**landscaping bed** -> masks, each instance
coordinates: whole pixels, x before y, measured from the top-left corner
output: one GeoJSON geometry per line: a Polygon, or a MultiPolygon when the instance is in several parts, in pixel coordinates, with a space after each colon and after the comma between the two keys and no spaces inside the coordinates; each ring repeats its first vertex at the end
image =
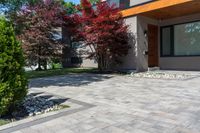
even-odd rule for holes
{"type": "Polygon", "coordinates": [[[146,72],[135,72],[131,73],[132,78],[133,77],[140,78],[149,78],[158,79],[162,79],[177,80],[184,80],[189,79],[194,77],[196,76],[188,74],[182,73],[171,72],[159,71],[150,71],[146,72]]]}
{"type": "Polygon", "coordinates": [[[52,95],[49,95],[41,93],[30,93],[19,106],[17,106],[16,110],[11,114],[3,116],[0,117],[0,126],[6,124],[10,123],[11,122],[17,121],[30,117],[47,113],[54,111],[60,110],[65,108],[69,108],[69,106],[64,104],[63,103],[67,100],[65,99],[56,97],[52,95]]]}

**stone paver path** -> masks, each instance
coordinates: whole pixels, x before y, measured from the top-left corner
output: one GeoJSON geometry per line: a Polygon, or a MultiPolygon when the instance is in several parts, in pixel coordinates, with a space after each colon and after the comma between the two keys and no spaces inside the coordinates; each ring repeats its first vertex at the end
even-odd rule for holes
{"type": "MultiPolygon", "coordinates": [[[[127,76],[105,75],[84,74],[80,75],[72,75],[57,77],[38,79],[31,80],[31,90],[36,90],[45,91],[54,94],[88,103],[95,106],[91,108],[68,115],[56,118],[47,122],[38,124],[13,132],[14,133],[200,133],[200,78],[196,78],[182,81],[174,80],[146,79],[135,78],[127,76]]],[[[200,75],[200,73],[195,72],[196,75],[200,75]]]]}

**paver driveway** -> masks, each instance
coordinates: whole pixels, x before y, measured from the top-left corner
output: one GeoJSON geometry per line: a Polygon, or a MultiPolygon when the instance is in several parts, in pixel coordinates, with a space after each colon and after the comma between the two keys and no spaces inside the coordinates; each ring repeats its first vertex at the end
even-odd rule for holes
{"type": "Polygon", "coordinates": [[[58,118],[41,124],[25,128],[15,132],[16,133],[200,133],[200,78],[196,78],[189,80],[182,81],[172,80],[146,79],[135,78],[128,76],[105,75],[85,74],[80,75],[72,75],[57,77],[38,79],[31,80],[31,90],[39,90],[46,91],[51,93],[85,102],[96,106],[89,109],[58,118]]]}

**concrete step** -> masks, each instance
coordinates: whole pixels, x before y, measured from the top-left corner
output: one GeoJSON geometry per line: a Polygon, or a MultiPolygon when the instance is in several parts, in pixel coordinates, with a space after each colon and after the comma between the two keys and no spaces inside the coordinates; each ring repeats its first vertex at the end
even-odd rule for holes
{"type": "Polygon", "coordinates": [[[160,70],[160,67],[148,67],[148,71],[155,71],[160,70]]]}

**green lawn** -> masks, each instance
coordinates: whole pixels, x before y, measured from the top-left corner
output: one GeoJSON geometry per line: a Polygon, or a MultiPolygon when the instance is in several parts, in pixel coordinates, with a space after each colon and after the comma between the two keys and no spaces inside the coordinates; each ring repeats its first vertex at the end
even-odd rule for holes
{"type": "Polygon", "coordinates": [[[7,120],[0,119],[0,126],[3,125],[10,123],[10,122],[11,121],[7,120]]]}
{"type": "Polygon", "coordinates": [[[42,71],[30,71],[26,72],[26,75],[28,79],[35,78],[47,77],[52,76],[64,75],[69,74],[75,74],[86,73],[90,73],[97,72],[97,69],[95,68],[67,68],[63,69],[57,69],[42,71]]]}

